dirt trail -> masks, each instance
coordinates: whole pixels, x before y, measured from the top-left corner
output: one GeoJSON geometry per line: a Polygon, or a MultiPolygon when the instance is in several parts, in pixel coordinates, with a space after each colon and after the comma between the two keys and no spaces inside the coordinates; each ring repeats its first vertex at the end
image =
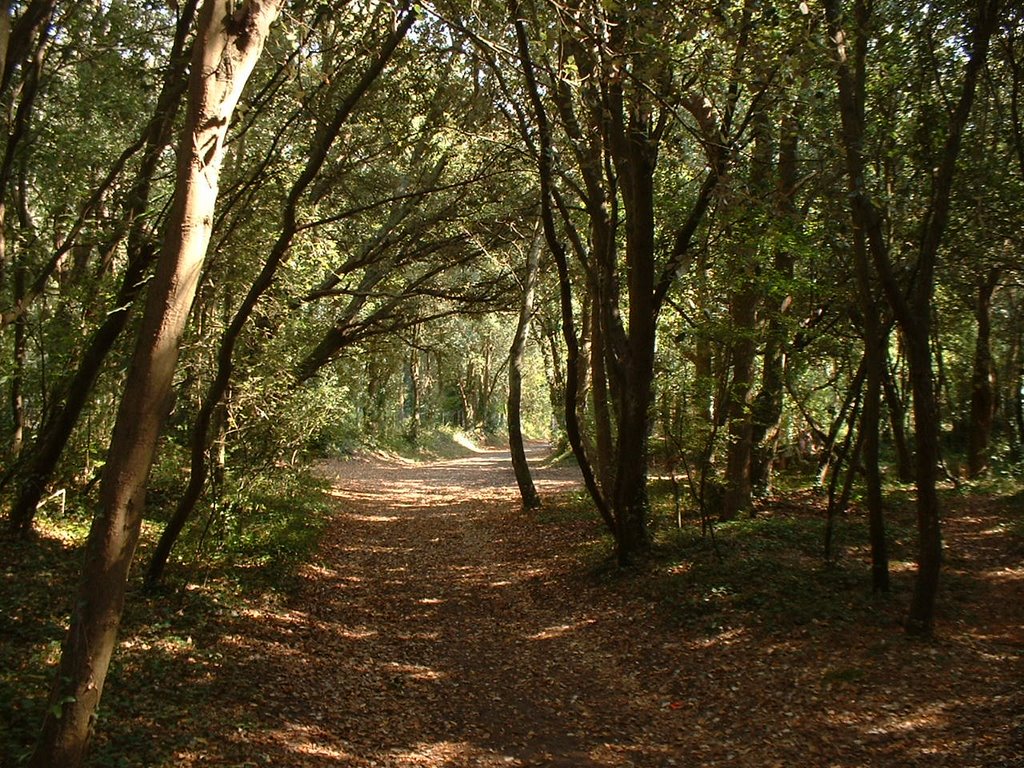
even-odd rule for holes
{"type": "MultiPolygon", "coordinates": [[[[343,512],[328,533],[317,563],[307,566],[304,586],[293,602],[302,606],[255,630],[262,636],[236,637],[237,644],[251,646],[254,660],[274,658],[274,668],[240,672],[236,677],[256,675],[281,719],[277,728],[246,732],[247,753],[260,752],[276,765],[487,766],[529,765],[580,766],[612,764],[592,758],[596,740],[613,740],[637,729],[628,707],[634,686],[619,674],[609,674],[614,661],[578,631],[598,621],[575,591],[577,579],[564,542],[522,536],[532,523],[520,510],[507,451],[489,450],[464,458],[421,464],[357,460],[335,463],[326,468],[343,512]],[[608,723],[595,724],[589,710],[597,702],[617,713],[608,723]],[[291,658],[286,646],[293,643],[298,656],[291,658]]],[[[579,474],[573,469],[536,470],[535,480],[542,495],[574,485],[579,474]]],[[[539,459],[544,446],[531,447],[531,459],[539,459]]]]}
{"type": "MultiPolygon", "coordinates": [[[[176,765],[356,766],[458,768],[501,766],[625,767],[698,766],[1024,766],[1006,745],[1020,732],[1021,695],[1013,682],[1021,655],[1004,668],[993,664],[991,647],[909,645],[892,626],[868,627],[852,638],[828,627],[810,626],[784,635],[762,626],[716,632],[688,632],[667,622],[650,594],[583,569],[573,548],[598,535],[597,523],[566,520],[542,524],[520,510],[507,452],[487,451],[469,457],[423,464],[353,460],[328,466],[339,512],[287,609],[257,609],[238,617],[237,629],[218,640],[232,688],[212,679],[210,693],[221,705],[218,720],[237,723],[235,734],[213,733],[194,750],[176,755],[176,765]],[[935,669],[937,655],[957,654],[955,674],[935,669]]],[[[573,470],[538,471],[541,494],[577,483],[573,470]]]]}

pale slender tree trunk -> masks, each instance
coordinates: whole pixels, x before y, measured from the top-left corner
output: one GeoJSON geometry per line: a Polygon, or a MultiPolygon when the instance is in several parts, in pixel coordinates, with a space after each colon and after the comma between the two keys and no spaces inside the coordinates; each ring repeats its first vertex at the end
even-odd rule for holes
{"type": "Polygon", "coordinates": [[[535,287],[539,269],[539,260],[543,242],[542,232],[538,229],[528,251],[518,322],[510,352],[507,410],[509,441],[513,467],[524,509],[535,509],[541,507],[541,500],[533,481],[526,455],[522,429],[522,373],[529,327],[533,311],[535,287]]]}
{"type": "MultiPolygon", "coordinates": [[[[409,352],[409,388],[408,392],[409,412],[409,420],[406,432],[407,438],[414,445],[418,442],[421,423],[422,396],[421,387],[421,350],[414,345],[409,352]]],[[[414,341],[416,337],[418,329],[414,328],[413,333],[414,341]]]]}
{"type": "Polygon", "coordinates": [[[155,277],[150,286],[139,335],[116,420],[101,485],[100,510],[92,524],[86,548],[86,557],[53,691],[37,747],[29,763],[34,768],[78,768],[83,762],[121,619],[129,569],[140,532],[146,485],[164,417],[181,340],[210,238],[226,132],[241,92],[261,53],[271,23],[277,17],[284,0],[238,2],[207,0],[200,12],[189,86],[188,111],[179,148],[175,196],[155,277]]]}
{"type": "Polygon", "coordinates": [[[410,11],[388,40],[381,53],[364,74],[355,88],[339,105],[331,122],[322,128],[302,172],[290,191],[283,211],[280,232],[260,273],[250,287],[223,334],[217,354],[217,372],[203,400],[192,431],[189,481],[174,514],[162,534],[147,569],[146,582],[151,587],[159,583],[174,544],[194,510],[203,492],[208,473],[207,453],[210,447],[210,428],[213,416],[229,386],[234,369],[234,349],[259,300],[272,285],[278,271],[287,258],[298,229],[298,213],[300,203],[309,186],[317,177],[341,128],[360,99],[376,80],[417,17],[410,11]]]}

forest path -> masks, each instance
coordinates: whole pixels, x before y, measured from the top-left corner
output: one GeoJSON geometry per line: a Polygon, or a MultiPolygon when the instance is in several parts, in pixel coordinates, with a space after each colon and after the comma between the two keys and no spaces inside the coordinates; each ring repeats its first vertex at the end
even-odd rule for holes
{"type": "MultiPolygon", "coordinates": [[[[411,464],[395,459],[356,459],[324,465],[340,510],[288,611],[264,612],[250,634],[229,639],[250,660],[232,678],[260,681],[252,701],[236,704],[235,718],[257,727],[239,729],[238,746],[276,766],[596,766],[684,764],[673,746],[645,738],[649,720],[660,712],[679,720],[663,693],[645,689],[635,678],[645,660],[629,651],[632,643],[654,631],[617,607],[591,604],[587,597],[589,574],[581,574],[573,550],[599,531],[592,520],[547,527],[521,509],[507,450],[486,450],[461,458],[411,464]]],[[[575,467],[535,468],[534,478],[542,497],[580,484],[575,467]]],[[[536,443],[528,448],[532,464],[538,464],[547,447],[536,443]]]]}
{"type": "MultiPolygon", "coordinates": [[[[1019,639],[986,641],[966,631],[939,644],[910,643],[888,617],[868,626],[820,622],[776,627],[763,619],[713,627],[682,624],[654,579],[644,576],[609,578],[599,567],[582,565],[579,546],[593,546],[600,536],[599,523],[558,511],[525,514],[520,507],[507,452],[488,450],[463,458],[413,464],[384,459],[351,460],[325,465],[338,506],[315,561],[304,568],[299,586],[285,606],[252,607],[217,643],[228,677],[210,683],[220,722],[236,723],[235,733],[213,732],[193,750],[178,753],[175,764],[296,767],[465,768],[504,766],[599,768],[686,766],[1024,766],[1002,760],[1021,727],[1019,639]]],[[[575,468],[536,470],[541,495],[578,485],[575,468]]]]}

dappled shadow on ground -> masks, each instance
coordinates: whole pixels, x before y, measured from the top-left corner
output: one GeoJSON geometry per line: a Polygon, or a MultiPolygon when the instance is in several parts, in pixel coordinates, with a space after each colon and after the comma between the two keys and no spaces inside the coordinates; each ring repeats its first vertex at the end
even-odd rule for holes
{"type": "MultiPolygon", "coordinates": [[[[905,640],[898,625],[911,588],[911,569],[896,568],[894,594],[887,602],[865,594],[867,573],[860,559],[832,569],[780,556],[794,549],[793,508],[784,506],[729,539],[724,566],[714,566],[710,551],[691,550],[678,562],[623,575],[606,566],[598,521],[572,514],[524,513],[519,506],[506,453],[488,452],[424,465],[355,460],[328,466],[337,500],[337,517],[288,600],[223,604],[200,583],[160,599],[160,625],[126,634],[106,696],[94,766],[245,766],[397,768],[684,766],[919,766],[1023,768],[1024,719],[1021,557],[997,530],[1004,520],[980,502],[946,522],[950,553],[943,582],[939,639],[928,643],[905,640]],[[737,584],[761,586],[740,595],[737,584]]],[[[541,490],[564,491],[578,481],[573,467],[539,471],[541,490]]]]}
{"type": "MultiPolygon", "coordinates": [[[[749,604],[702,617],[684,582],[649,573],[618,576],[581,564],[578,545],[601,536],[595,523],[571,518],[545,523],[519,510],[505,455],[490,454],[424,466],[358,462],[333,468],[340,513],[315,562],[305,568],[302,585],[287,607],[254,607],[225,622],[215,643],[219,669],[202,682],[202,700],[217,704],[189,715],[210,720],[210,732],[174,754],[168,765],[383,766],[775,766],[1021,766],[1022,720],[1020,606],[987,615],[977,626],[946,626],[941,640],[925,644],[904,639],[897,624],[911,575],[897,576],[896,594],[889,603],[864,599],[849,620],[823,609],[829,620],[779,613],[778,606],[749,604]]],[[[970,604],[978,608],[1011,597],[1013,583],[977,581],[970,604]]],[[[812,598],[826,601],[850,586],[824,577],[812,598]]],[[[550,487],[573,480],[571,473],[557,472],[550,487]]],[[[953,593],[956,622],[969,620],[953,593]]]]}

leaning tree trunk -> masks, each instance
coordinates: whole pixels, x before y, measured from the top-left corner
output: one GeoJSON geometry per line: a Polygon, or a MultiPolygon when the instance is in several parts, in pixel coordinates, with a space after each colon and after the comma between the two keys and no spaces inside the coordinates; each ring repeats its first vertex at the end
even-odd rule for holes
{"type": "Polygon", "coordinates": [[[524,509],[535,509],[541,507],[541,500],[532,478],[526,456],[521,423],[522,407],[522,372],[529,326],[533,311],[535,285],[538,276],[540,251],[543,243],[542,234],[538,230],[528,252],[518,321],[510,352],[507,410],[509,441],[513,467],[524,509]]]}
{"type": "Polygon", "coordinates": [[[553,182],[554,172],[552,161],[554,154],[550,124],[541,96],[529,47],[525,24],[520,15],[517,0],[508,0],[509,10],[514,24],[518,57],[522,66],[528,94],[538,131],[539,152],[537,158],[539,179],[541,190],[541,215],[545,239],[555,261],[558,277],[562,337],[566,346],[564,408],[566,435],[580,468],[585,485],[609,531],[616,536],[616,522],[596,478],[584,445],[577,406],[580,380],[580,349],[575,327],[572,288],[567,256],[558,236],[553,213],[553,182]]]}
{"type": "Polygon", "coordinates": [[[93,333],[80,358],[76,369],[64,386],[62,401],[49,411],[19,473],[19,485],[10,515],[10,526],[13,532],[23,536],[30,532],[36,509],[55,470],[66,445],[87,403],[104,361],[126,325],[133,305],[145,282],[144,278],[156,254],[155,246],[146,241],[146,212],[153,180],[163,151],[170,141],[184,86],[188,57],[185,47],[198,0],[190,0],[182,6],[171,54],[154,114],[145,130],[145,150],[129,197],[132,202],[126,212],[122,229],[105,247],[107,252],[113,252],[120,244],[126,227],[128,262],[112,309],[93,333]]]}
{"type": "Polygon", "coordinates": [[[237,5],[229,0],[207,0],[200,14],[190,76],[188,108],[179,149],[175,194],[157,270],[149,290],[146,306],[104,468],[100,498],[101,509],[90,530],[82,574],[53,689],[37,747],[28,764],[34,768],[78,768],[83,761],[123,611],[128,572],[141,529],[146,484],[166,410],[182,336],[209,243],[225,138],[234,108],[262,50],[271,23],[277,17],[284,0],[250,0],[237,5]]]}
{"type": "Polygon", "coordinates": [[[303,170],[289,192],[283,211],[281,228],[261,271],[251,286],[224,333],[218,349],[216,374],[203,400],[191,435],[190,468],[189,480],[172,517],[165,528],[152,555],[145,578],[147,585],[151,587],[159,583],[173,547],[201,497],[208,474],[207,454],[210,446],[210,428],[214,414],[230,383],[234,368],[234,352],[236,345],[258,302],[272,284],[280,267],[286,260],[299,227],[298,214],[299,205],[310,184],[316,179],[327,158],[337,136],[358,102],[379,76],[415,20],[416,12],[409,12],[389,37],[380,54],[363,75],[355,87],[338,106],[331,121],[320,130],[303,170]]]}

